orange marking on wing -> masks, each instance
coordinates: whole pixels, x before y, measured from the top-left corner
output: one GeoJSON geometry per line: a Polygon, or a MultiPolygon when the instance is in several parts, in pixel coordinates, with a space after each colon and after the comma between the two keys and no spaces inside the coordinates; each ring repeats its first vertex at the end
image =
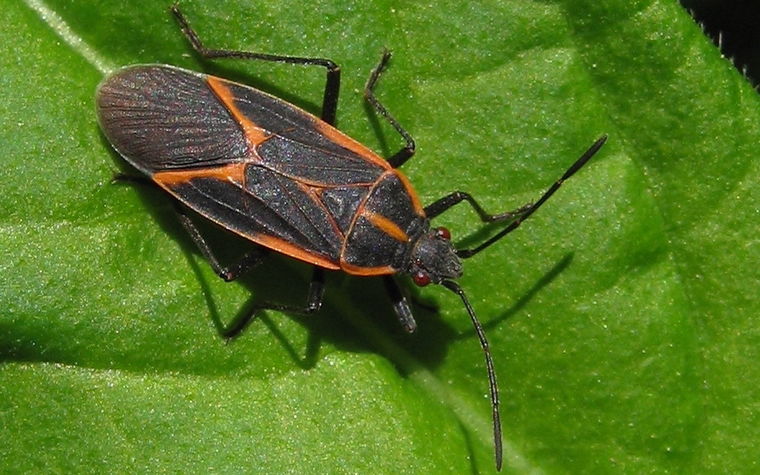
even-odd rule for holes
{"type": "Polygon", "coordinates": [[[298,187],[305,193],[310,196],[310,197],[315,204],[322,209],[324,215],[328,220],[335,233],[343,239],[345,239],[345,237],[333,215],[332,215],[323,202],[321,195],[323,188],[313,186],[305,183],[297,182],[298,187]]]}
{"type": "Polygon", "coordinates": [[[371,162],[387,170],[392,169],[389,163],[384,159],[379,156],[373,151],[364,145],[348,136],[329,124],[321,120],[315,118],[314,125],[319,132],[333,142],[359,155],[366,160],[371,162]]]}
{"type": "Polygon", "coordinates": [[[233,94],[228,87],[224,84],[224,80],[213,77],[207,77],[207,83],[210,88],[229,111],[233,117],[240,125],[251,146],[258,146],[273,135],[269,133],[264,129],[258,126],[249,118],[240,111],[235,103],[233,94]]]}
{"type": "Polygon", "coordinates": [[[402,173],[398,170],[393,170],[393,171],[402,183],[411,199],[413,207],[418,215],[422,217],[426,217],[423,207],[416,192],[413,188],[408,178],[402,173]]]}
{"type": "Polygon", "coordinates": [[[259,244],[291,257],[325,268],[336,270],[341,267],[330,259],[308,251],[282,239],[270,236],[259,234],[247,236],[246,237],[259,244]]]}
{"type": "Polygon", "coordinates": [[[162,186],[167,187],[189,182],[190,180],[198,178],[214,178],[225,181],[232,182],[241,186],[245,183],[245,172],[247,164],[242,162],[222,166],[177,170],[163,171],[157,172],[152,175],[152,179],[162,186]]]}
{"type": "Polygon", "coordinates": [[[366,267],[358,266],[348,263],[341,259],[340,266],[341,270],[349,274],[361,276],[373,276],[394,274],[398,271],[390,266],[366,267]]]}
{"type": "Polygon", "coordinates": [[[409,239],[408,235],[395,223],[383,215],[372,212],[373,211],[363,210],[362,215],[374,226],[395,239],[401,242],[407,242],[409,239]]]}
{"type": "MultiPolygon", "coordinates": [[[[214,178],[231,182],[243,187],[246,163],[236,163],[227,166],[175,171],[160,172],[152,175],[153,180],[177,198],[182,199],[172,187],[186,183],[195,178],[214,178]]],[[[333,260],[302,248],[296,245],[279,238],[257,233],[246,233],[236,230],[228,224],[208,217],[222,227],[256,243],[297,259],[329,269],[337,270],[341,267],[333,260]]]]}

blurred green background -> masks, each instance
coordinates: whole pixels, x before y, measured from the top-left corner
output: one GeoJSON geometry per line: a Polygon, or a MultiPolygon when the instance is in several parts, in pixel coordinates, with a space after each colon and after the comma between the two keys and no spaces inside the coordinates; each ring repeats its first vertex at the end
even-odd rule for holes
{"type": "MultiPolygon", "coordinates": [[[[436,1],[290,0],[182,1],[184,11],[208,45],[333,58],[344,70],[337,126],[386,156],[402,141],[362,103],[361,89],[384,46],[396,54],[376,93],[418,141],[418,155],[403,168],[426,204],[456,188],[471,192],[491,211],[510,210],[536,197],[602,133],[611,137],[599,155],[508,240],[466,263],[462,283],[487,330],[502,391],[506,473],[750,473],[758,471],[760,372],[758,204],[760,101],[752,85],[726,61],[680,4],[671,0],[436,1]]],[[[323,311],[307,318],[268,312],[228,345],[216,333],[215,321],[226,321],[252,298],[299,303],[310,272],[308,266],[277,256],[238,283],[222,284],[183,234],[164,195],[154,190],[110,184],[114,173],[127,168],[102,137],[94,115],[94,91],[108,70],[131,63],[167,63],[245,81],[318,113],[324,71],[265,64],[202,61],[193,55],[161,1],[30,0],[5,2],[0,19],[2,108],[0,115],[0,397],[0,472],[426,473],[486,473],[494,470],[484,361],[465,311],[455,296],[439,288],[407,289],[427,304],[416,308],[419,332],[406,336],[396,323],[380,282],[331,274],[323,311]]],[[[460,246],[482,236],[474,213],[462,206],[435,222],[449,227],[460,246]]],[[[230,259],[246,249],[246,244],[217,232],[213,238],[230,259]]]]}

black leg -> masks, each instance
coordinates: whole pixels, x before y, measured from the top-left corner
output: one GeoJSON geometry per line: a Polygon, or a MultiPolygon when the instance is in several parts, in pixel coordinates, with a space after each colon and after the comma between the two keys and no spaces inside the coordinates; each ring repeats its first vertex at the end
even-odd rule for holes
{"type": "MultiPolygon", "coordinates": [[[[323,268],[315,266],[308,290],[306,306],[302,307],[261,302],[248,307],[225,326],[215,318],[215,323],[220,334],[225,338],[232,338],[239,334],[256,316],[260,311],[271,310],[294,314],[308,314],[318,311],[321,307],[323,298],[325,281],[325,273],[323,268]]],[[[178,218],[181,224],[215,272],[224,280],[228,282],[236,279],[261,263],[269,251],[265,248],[257,246],[234,264],[226,267],[222,266],[214,253],[189,215],[187,208],[177,202],[173,201],[178,218]]],[[[117,174],[112,182],[129,182],[143,185],[156,186],[154,182],[146,177],[121,174],[117,174]]]]}
{"type": "MultiPolygon", "coordinates": [[[[267,249],[257,246],[247,253],[234,264],[226,267],[222,266],[214,253],[190,217],[186,208],[177,201],[172,200],[177,215],[180,223],[216,273],[223,279],[228,282],[236,279],[258,265],[268,253],[267,249]]],[[[112,183],[129,183],[158,188],[155,182],[144,176],[118,173],[112,178],[112,183]]]]}
{"type": "Polygon", "coordinates": [[[415,151],[415,143],[413,139],[407,131],[403,129],[395,119],[377,99],[374,94],[373,90],[380,76],[386,67],[391,55],[390,51],[385,50],[379,63],[371,73],[364,91],[365,98],[380,115],[387,120],[404,139],[406,143],[404,147],[391,157],[387,159],[393,168],[398,168],[414,155],[415,151]]]}
{"type": "Polygon", "coordinates": [[[325,277],[324,269],[320,267],[314,266],[311,280],[308,291],[306,313],[310,313],[318,311],[321,307],[324,293],[325,277]]]}
{"type": "Polygon", "coordinates": [[[562,184],[586,164],[591,157],[598,151],[605,142],[608,137],[602,136],[564,173],[560,179],[550,186],[536,202],[530,203],[512,211],[493,215],[486,213],[480,205],[469,194],[462,192],[455,192],[440,199],[425,208],[426,213],[429,218],[437,216],[453,206],[463,201],[467,201],[473,208],[484,222],[496,222],[509,221],[508,225],[498,233],[477,246],[469,249],[457,249],[456,254],[462,258],[468,258],[480,252],[501,239],[517,228],[540,207],[560,188],[562,184]]]}
{"type": "Polygon", "coordinates": [[[397,283],[392,276],[384,276],[384,283],[387,291],[392,301],[394,311],[405,331],[412,333],[415,331],[417,326],[410,307],[407,301],[397,283]]]}
{"type": "Polygon", "coordinates": [[[111,184],[123,183],[138,184],[144,186],[156,187],[156,184],[150,179],[144,176],[140,175],[132,175],[119,172],[112,177],[111,184]]]}
{"type": "Polygon", "coordinates": [[[493,215],[487,213],[470,194],[462,191],[456,191],[441,198],[429,205],[425,207],[426,216],[431,220],[460,202],[467,201],[476,212],[483,222],[497,222],[510,220],[514,219],[524,213],[531,208],[532,204],[531,202],[515,210],[493,215]]]}
{"type": "Polygon", "coordinates": [[[324,269],[315,266],[312,278],[307,293],[307,303],[302,307],[263,302],[255,304],[247,308],[225,327],[219,329],[221,335],[228,339],[233,338],[242,332],[257,315],[260,311],[271,310],[292,314],[301,315],[306,315],[315,312],[321,308],[324,290],[324,269]]]}
{"type": "Polygon", "coordinates": [[[170,9],[177,20],[184,34],[197,53],[204,58],[211,59],[227,58],[260,60],[303,65],[316,65],[326,68],[327,72],[323,101],[321,119],[332,125],[335,123],[340,84],[340,67],[328,59],[286,56],[242,51],[219,49],[210,49],[205,47],[197,34],[192,28],[175,3],[170,9]]]}
{"type": "Polygon", "coordinates": [[[215,272],[223,279],[228,282],[236,279],[253,268],[260,264],[268,252],[265,248],[257,246],[251,251],[246,254],[235,264],[225,267],[221,265],[218,259],[188,214],[185,207],[175,201],[175,208],[180,222],[204,257],[209,263],[215,272]]]}

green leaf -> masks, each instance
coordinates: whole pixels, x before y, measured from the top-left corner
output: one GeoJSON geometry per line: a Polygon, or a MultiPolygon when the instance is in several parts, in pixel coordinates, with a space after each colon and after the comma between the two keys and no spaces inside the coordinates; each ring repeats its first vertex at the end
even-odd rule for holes
{"type": "MultiPolygon", "coordinates": [[[[600,153],[517,232],[466,263],[462,283],[488,333],[501,386],[507,472],[738,472],[755,466],[760,436],[760,371],[758,205],[758,96],[673,1],[454,2],[322,1],[187,2],[181,6],[208,46],[331,58],[343,67],[338,127],[387,156],[403,141],[362,103],[361,89],[384,46],[395,56],[376,93],[418,142],[418,154],[403,168],[426,204],[454,189],[468,190],[493,212],[512,209],[534,199],[603,132],[611,137],[600,153]]],[[[267,312],[230,345],[217,336],[215,319],[227,322],[250,298],[298,303],[304,299],[309,267],[277,255],[239,283],[221,284],[177,224],[170,204],[159,191],[110,183],[115,171],[128,170],[101,135],[95,118],[93,92],[107,70],[130,63],[171,63],[245,81],[317,112],[325,71],[269,64],[198,61],[160,1],[104,2],[28,0],[4,6],[0,27],[3,103],[1,118],[0,217],[0,470],[13,472],[126,471],[199,472],[488,472],[494,470],[487,385],[482,354],[461,301],[441,288],[425,288],[418,297],[440,308],[415,307],[419,332],[404,336],[378,281],[330,275],[324,310],[307,318],[267,312]]],[[[464,204],[437,220],[465,244],[482,238],[475,215],[464,204]]],[[[246,249],[241,242],[214,235],[231,257],[246,249]]]]}

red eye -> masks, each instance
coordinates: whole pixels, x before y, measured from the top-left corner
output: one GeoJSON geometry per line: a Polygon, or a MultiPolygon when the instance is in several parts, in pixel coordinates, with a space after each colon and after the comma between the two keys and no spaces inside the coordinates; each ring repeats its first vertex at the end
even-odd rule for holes
{"type": "Polygon", "coordinates": [[[425,286],[429,285],[431,282],[429,275],[421,271],[417,271],[412,277],[415,284],[422,287],[425,286]]]}
{"type": "Polygon", "coordinates": [[[447,228],[443,227],[438,227],[436,230],[436,234],[437,236],[446,240],[450,240],[451,236],[450,232],[447,228]]]}

